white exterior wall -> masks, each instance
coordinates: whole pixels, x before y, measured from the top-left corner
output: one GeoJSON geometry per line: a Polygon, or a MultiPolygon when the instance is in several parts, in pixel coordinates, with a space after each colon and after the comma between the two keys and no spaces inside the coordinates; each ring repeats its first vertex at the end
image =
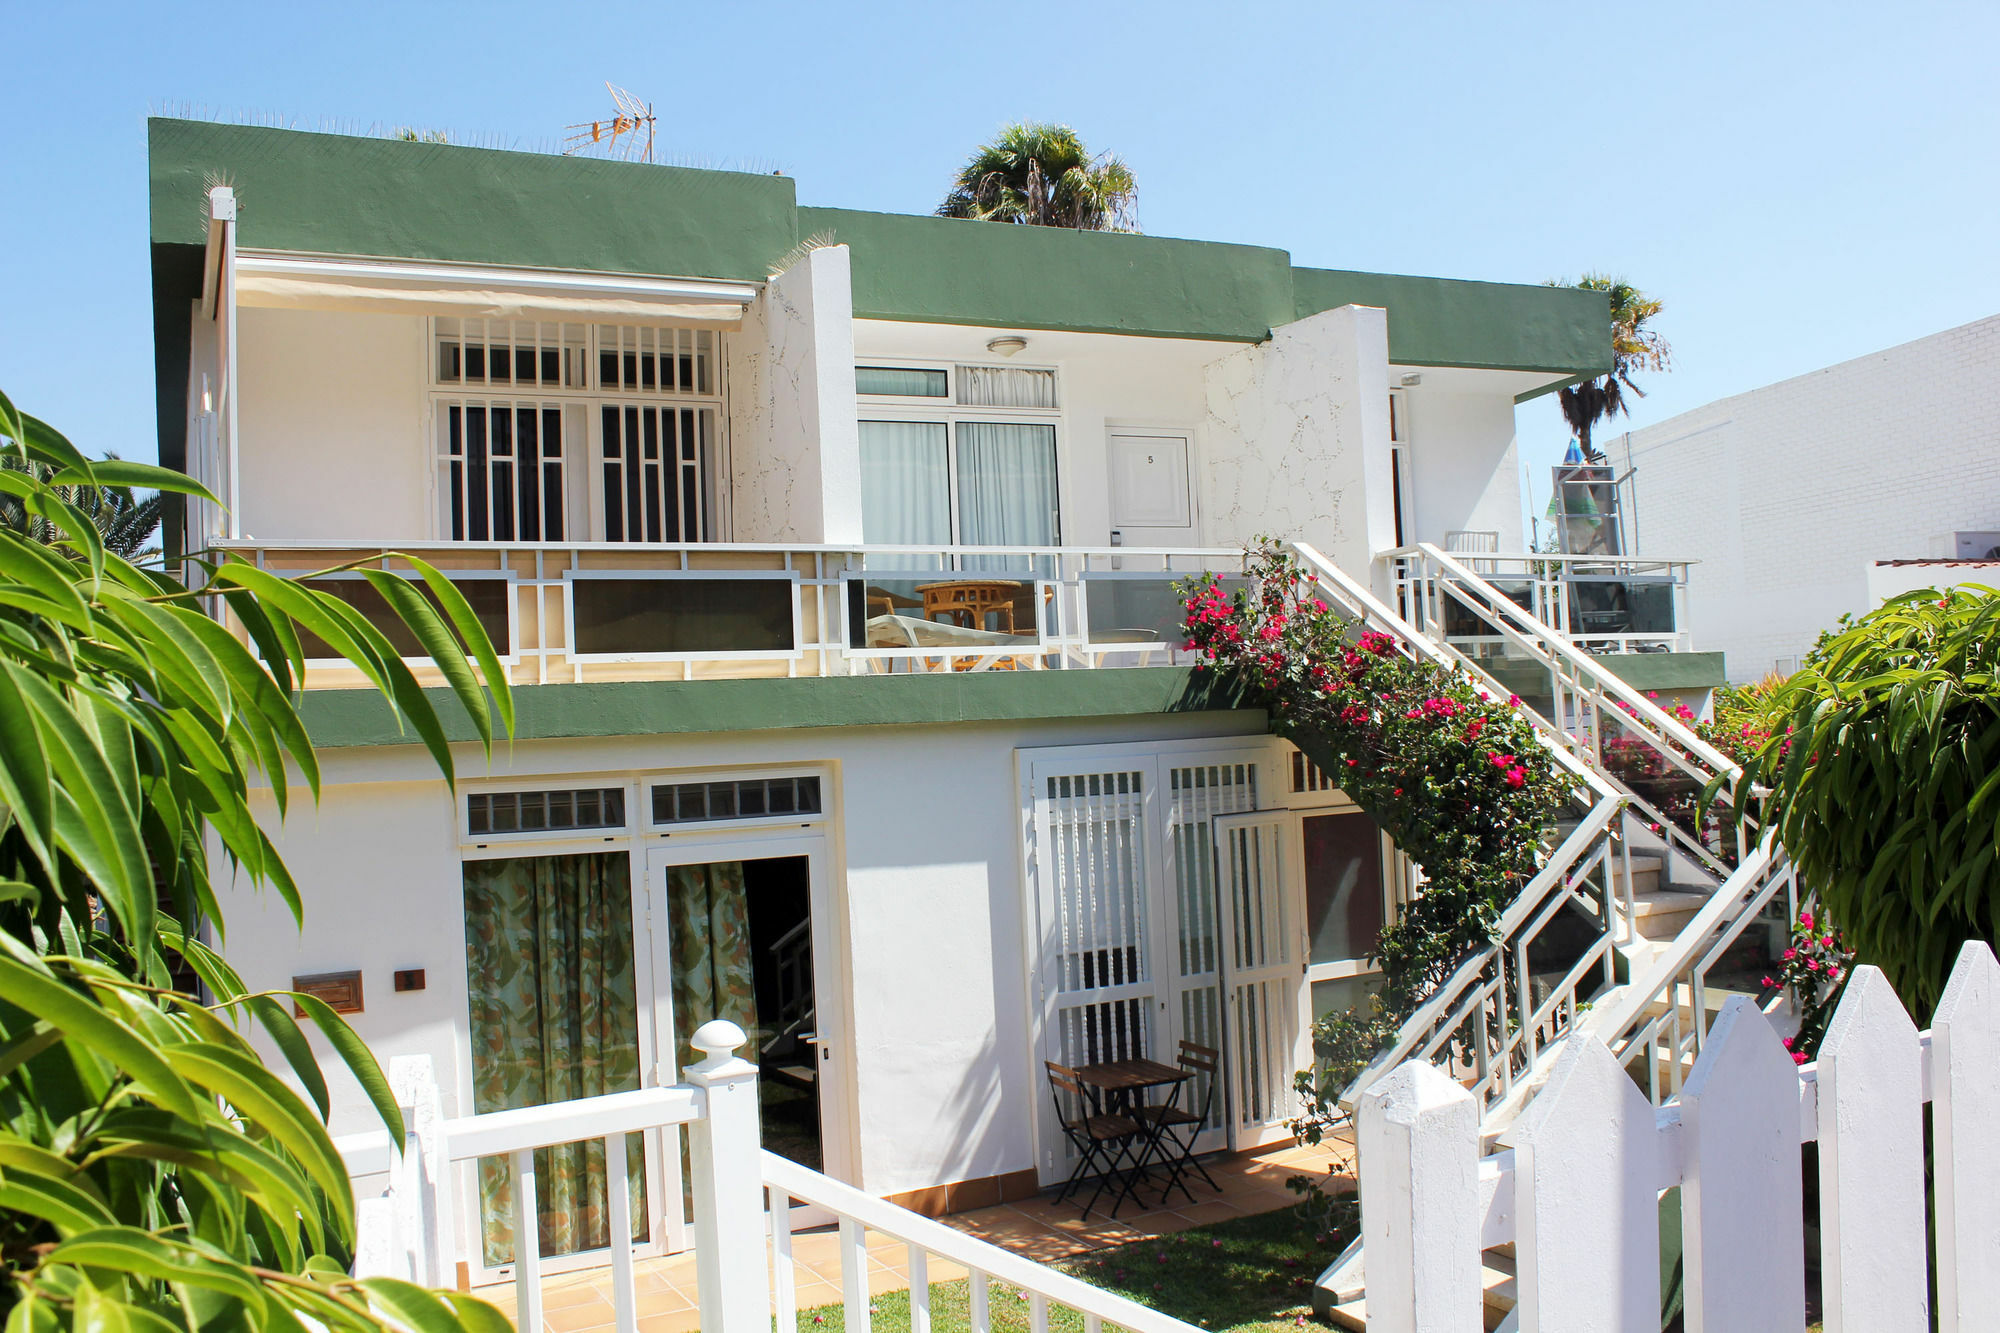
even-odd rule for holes
{"type": "Polygon", "coordinates": [[[427,437],[427,321],[417,316],[242,308],[238,349],[241,517],[243,534],[249,538],[402,541],[430,538],[435,527],[430,500],[431,445],[427,437]]]}
{"type": "Polygon", "coordinates": [[[726,341],[727,392],[730,406],[734,541],[860,542],[860,465],[855,393],[850,251],[843,245],[816,249],[769,283],[746,319],[744,330],[726,341]]]}
{"type": "MultiPolygon", "coordinates": [[[[1213,715],[918,728],[852,728],[519,744],[496,754],[490,776],[561,775],[565,781],[672,769],[829,764],[828,835],[849,960],[847,987],[851,1073],[857,1103],[849,1119],[864,1189],[884,1194],[1033,1168],[1033,1099],[1046,1095],[1029,1032],[1025,893],[1015,749],[1243,733],[1250,720],[1213,715]]],[[[307,929],[301,934],[276,897],[238,892],[225,899],[226,954],[253,988],[286,986],[293,975],[362,968],[366,1009],[351,1022],[381,1058],[423,1052],[436,1062],[448,1115],[469,1111],[468,1020],[460,853],[454,805],[421,750],[322,751],[327,795],[317,811],[302,799],[276,840],[305,896],[307,929]],[[425,968],[426,990],[396,994],[391,973],[425,968]]],[[[336,1134],[369,1129],[373,1118],[356,1084],[327,1060],[336,1134]]],[[[489,776],[476,750],[461,749],[461,781],[489,776]]]]}
{"type": "Polygon", "coordinates": [[[1875,561],[1952,555],[1939,547],[1954,531],[2000,529],[2000,317],[1995,317],[1713,403],[1603,444],[1614,464],[1637,466],[1638,540],[1644,555],[1694,559],[1688,597],[1695,648],[1724,651],[1730,680],[1754,680],[1782,661],[1795,662],[1843,614],[1869,609],[1868,571],[1875,561]]]}
{"type": "Polygon", "coordinates": [[[1374,553],[1394,546],[1389,423],[1386,311],[1349,305],[1275,329],[1270,341],[1233,353],[1211,366],[1205,376],[1207,444],[1200,485],[1208,504],[1203,517],[1203,538],[1208,545],[1242,545],[1265,533],[1307,541],[1352,574],[1368,577],[1374,553]]]}
{"type": "Polygon", "coordinates": [[[1406,533],[1411,541],[1443,542],[1447,532],[1462,530],[1498,532],[1500,551],[1525,551],[1521,518],[1522,502],[1513,398],[1505,382],[1482,390],[1460,387],[1480,372],[1460,372],[1453,376],[1423,371],[1424,383],[1404,391],[1411,471],[1413,532],[1406,533]]]}

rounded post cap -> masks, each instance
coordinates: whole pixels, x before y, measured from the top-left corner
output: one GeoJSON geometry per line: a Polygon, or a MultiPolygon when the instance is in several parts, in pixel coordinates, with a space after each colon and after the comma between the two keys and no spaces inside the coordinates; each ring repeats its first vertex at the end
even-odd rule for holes
{"type": "Polygon", "coordinates": [[[742,1027],[725,1019],[713,1019],[699,1027],[691,1036],[690,1043],[713,1061],[718,1061],[728,1056],[748,1040],[742,1027]]]}

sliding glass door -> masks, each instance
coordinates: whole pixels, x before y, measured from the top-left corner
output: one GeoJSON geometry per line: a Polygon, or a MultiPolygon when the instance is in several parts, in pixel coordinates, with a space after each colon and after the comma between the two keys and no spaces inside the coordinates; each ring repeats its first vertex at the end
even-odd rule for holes
{"type": "Polygon", "coordinates": [[[864,539],[871,544],[1053,546],[1060,542],[1056,433],[1053,424],[961,421],[861,421],[864,539]]]}

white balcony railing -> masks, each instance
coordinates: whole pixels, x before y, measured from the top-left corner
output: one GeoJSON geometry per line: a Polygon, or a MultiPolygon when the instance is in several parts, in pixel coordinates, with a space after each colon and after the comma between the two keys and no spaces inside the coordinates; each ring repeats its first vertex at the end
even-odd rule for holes
{"type": "MultiPolygon", "coordinates": [[[[208,557],[241,560],[336,591],[395,637],[401,630],[357,571],[323,572],[347,565],[406,571],[400,552],[420,558],[446,572],[473,605],[517,684],[646,679],[681,680],[953,671],[1050,670],[1166,665],[1186,661],[1179,582],[1206,572],[1241,575],[1244,552],[1232,549],[854,546],[735,544],[336,543],[220,543],[208,557]]],[[[356,672],[330,656],[308,665],[307,686],[358,685],[356,672]]],[[[425,665],[413,641],[407,646],[413,666],[425,665]]]]}
{"type": "MultiPolygon", "coordinates": [[[[1690,650],[1686,601],[1690,561],[1633,557],[1520,552],[1457,553],[1453,557],[1536,620],[1563,633],[1570,641],[1590,652],[1649,652],[1690,650]]],[[[1391,571],[1397,608],[1407,618],[1433,627],[1454,645],[1477,652],[1504,653],[1506,640],[1438,590],[1440,573],[1422,545],[1389,551],[1378,557],[1391,571]]]]}

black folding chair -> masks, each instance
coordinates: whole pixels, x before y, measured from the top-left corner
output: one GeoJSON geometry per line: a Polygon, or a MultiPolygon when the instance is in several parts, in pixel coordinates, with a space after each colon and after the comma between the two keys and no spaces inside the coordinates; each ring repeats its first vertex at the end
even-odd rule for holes
{"type": "Polygon", "coordinates": [[[1076,1168],[1055,1199],[1058,1204],[1079,1190],[1084,1181],[1095,1173],[1099,1184],[1081,1213],[1086,1220],[1106,1189],[1117,1188],[1109,1215],[1114,1218],[1123,1199],[1135,1196],[1132,1175],[1128,1170],[1121,1181],[1118,1174],[1129,1153],[1144,1137],[1144,1130],[1129,1116],[1099,1113],[1094,1102],[1072,1068],[1045,1061],[1058,1122],[1079,1157],[1076,1168]]]}
{"type": "Polygon", "coordinates": [[[1220,1188],[1194,1155],[1194,1147],[1213,1109],[1219,1066],[1219,1051],[1184,1039],[1179,1042],[1178,1066],[1195,1077],[1178,1086],[1162,1105],[1135,1107],[1132,1116],[1144,1126],[1170,1174],[1160,1200],[1164,1204],[1177,1184],[1191,1203],[1195,1198],[1184,1177],[1190,1167],[1220,1193],[1220,1188]],[[1180,1091],[1199,1082],[1205,1086],[1199,1111],[1180,1106],[1180,1091]]]}

